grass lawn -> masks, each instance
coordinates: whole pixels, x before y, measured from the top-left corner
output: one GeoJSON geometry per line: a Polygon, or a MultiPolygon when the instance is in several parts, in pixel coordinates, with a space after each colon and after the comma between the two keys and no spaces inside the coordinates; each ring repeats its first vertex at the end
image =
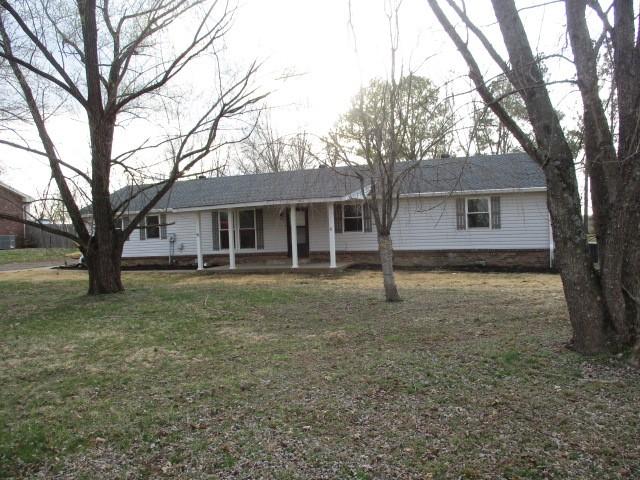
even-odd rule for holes
{"type": "Polygon", "coordinates": [[[59,261],[64,264],[65,256],[77,252],[77,249],[55,248],[26,248],[22,249],[0,250],[0,265],[12,264],[13,263],[19,264],[28,263],[33,263],[47,261],[59,261]]]}
{"type": "Polygon", "coordinates": [[[350,272],[336,278],[285,275],[233,276],[132,272],[125,275],[127,293],[98,298],[86,297],[86,272],[30,271],[0,275],[0,476],[51,478],[268,478],[280,479],[581,478],[637,478],[640,474],[640,373],[626,367],[622,359],[583,358],[562,347],[569,334],[560,281],[556,276],[527,274],[399,273],[398,278],[404,303],[382,303],[379,272],[350,272]]]}

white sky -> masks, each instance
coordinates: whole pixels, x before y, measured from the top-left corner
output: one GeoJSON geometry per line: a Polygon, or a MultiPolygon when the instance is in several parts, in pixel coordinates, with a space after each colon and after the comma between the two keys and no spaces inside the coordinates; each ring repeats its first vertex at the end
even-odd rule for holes
{"type": "MultiPolygon", "coordinates": [[[[348,109],[350,99],[360,87],[373,77],[387,77],[389,68],[389,39],[384,0],[352,0],[353,31],[349,23],[349,2],[345,0],[241,0],[235,22],[225,41],[225,59],[241,68],[255,58],[264,63],[257,82],[261,88],[272,92],[268,101],[273,122],[280,133],[287,134],[302,130],[321,135],[348,109]]],[[[405,0],[400,13],[400,61],[405,69],[410,68],[440,84],[451,78],[465,74],[467,70],[446,36],[433,17],[425,0],[405,0]]],[[[1,180],[34,197],[42,190],[49,180],[49,171],[44,160],[6,148],[0,148],[0,161],[7,171],[1,180]]],[[[556,50],[563,40],[557,32],[564,19],[562,6],[553,5],[527,11],[531,42],[542,51],[556,50]]],[[[57,119],[52,128],[57,145],[64,159],[78,165],[88,165],[87,144],[84,126],[75,119],[57,119]]],[[[473,19],[495,35],[494,17],[488,0],[467,1],[473,19]]],[[[134,134],[132,130],[120,130],[116,136],[116,142],[134,134]]],[[[540,2],[528,0],[520,2],[524,5],[540,2]]]]}

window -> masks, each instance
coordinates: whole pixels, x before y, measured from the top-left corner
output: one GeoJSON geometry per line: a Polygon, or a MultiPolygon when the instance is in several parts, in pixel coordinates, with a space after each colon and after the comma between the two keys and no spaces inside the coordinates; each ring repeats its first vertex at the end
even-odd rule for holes
{"type": "MultiPolygon", "coordinates": [[[[114,220],[114,225],[116,230],[123,231],[128,227],[129,223],[129,218],[127,217],[121,217],[114,220]]],[[[130,240],[128,236],[126,240],[130,240]]]]}
{"type": "Polygon", "coordinates": [[[467,228],[490,228],[490,216],[491,218],[489,198],[466,198],[466,206],[467,228]]]}
{"type": "Polygon", "coordinates": [[[160,223],[158,215],[151,215],[146,217],[146,239],[155,239],[160,238],[160,226],[159,228],[160,223]]]}
{"type": "Polygon", "coordinates": [[[238,212],[239,228],[239,237],[240,249],[249,249],[256,248],[256,239],[255,216],[255,210],[242,210],[238,212]]]}
{"type": "Polygon", "coordinates": [[[220,249],[229,249],[229,230],[228,213],[225,211],[221,211],[218,216],[219,220],[219,229],[220,249]]]}
{"type": "Polygon", "coordinates": [[[343,207],[343,218],[344,232],[363,232],[363,213],[361,204],[344,204],[343,207]]]}

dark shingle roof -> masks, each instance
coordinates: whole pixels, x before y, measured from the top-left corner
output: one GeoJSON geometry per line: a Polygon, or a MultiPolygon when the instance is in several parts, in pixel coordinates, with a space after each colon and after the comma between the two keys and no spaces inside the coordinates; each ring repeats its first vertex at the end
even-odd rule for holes
{"type": "MultiPolygon", "coordinates": [[[[156,205],[156,209],[179,209],[251,203],[338,198],[344,197],[360,190],[358,179],[327,168],[309,170],[199,179],[177,182],[168,194],[156,205]]],[[[544,177],[540,168],[527,154],[521,153],[437,159],[423,161],[402,184],[401,193],[437,193],[442,192],[532,188],[545,186],[544,177]]],[[[151,197],[156,188],[150,188],[131,202],[128,211],[138,211],[151,197]]],[[[126,187],[114,193],[112,197],[115,204],[132,190],[126,187]]]]}
{"type": "Polygon", "coordinates": [[[423,161],[417,170],[411,173],[403,184],[400,193],[433,193],[532,188],[545,187],[545,179],[541,168],[525,153],[511,153],[499,155],[487,155],[467,157],[455,157],[423,161]]]}

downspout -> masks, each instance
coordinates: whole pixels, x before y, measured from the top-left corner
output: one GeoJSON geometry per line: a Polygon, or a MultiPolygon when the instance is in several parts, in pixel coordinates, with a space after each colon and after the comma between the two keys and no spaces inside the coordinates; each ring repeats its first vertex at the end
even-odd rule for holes
{"type": "Polygon", "coordinates": [[[552,230],[552,226],[550,214],[548,216],[549,247],[549,256],[550,254],[549,261],[549,265],[550,269],[553,269],[554,265],[554,244],[552,230]]]}

